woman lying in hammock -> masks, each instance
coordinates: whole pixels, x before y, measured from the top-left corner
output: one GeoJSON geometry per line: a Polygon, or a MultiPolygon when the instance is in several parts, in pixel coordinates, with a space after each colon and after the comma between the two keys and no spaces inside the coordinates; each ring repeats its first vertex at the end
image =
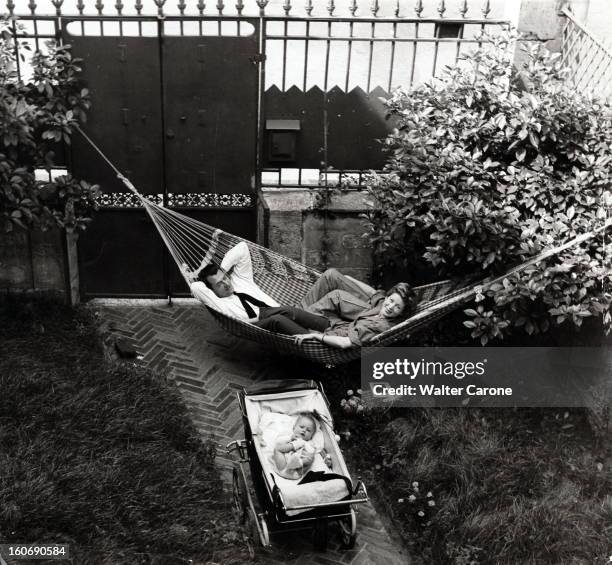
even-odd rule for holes
{"type": "Polygon", "coordinates": [[[295,341],[299,344],[306,339],[316,340],[333,347],[346,348],[365,345],[378,334],[389,329],[411,312],[414,306],[414,292],[408,283],[399,283],[387,292],[378,291],[333,269],[328,270],[319,278],[301,301],[300,307],[280,305],[257,286],[253,279],[253,270],[248,246],[243,241],[226,252],[220,267],[209,262],[196,271],[191,272],[183,265],[183,274],[191,283],[192,294],[202,302],[226,315],[278,333],[296,336],[295,341]]]}

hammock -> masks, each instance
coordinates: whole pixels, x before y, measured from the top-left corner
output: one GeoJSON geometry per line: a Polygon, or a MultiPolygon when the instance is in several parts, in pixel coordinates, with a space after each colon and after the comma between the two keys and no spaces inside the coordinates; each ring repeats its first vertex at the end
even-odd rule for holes
{"type": "MultiPolygon", "coordinates": [[[[192,282],[189,275],[211,261],[219,265],[226,252],[240,241],[244,241],[248,246],[252,260],[254,279],[260,288],[282,305],[297,305],[321,273],[300,263],[254,243],[210,226],[151,201],[137,191],[84,132],[76,128],[111,167],[129,190],[138,198],[151,218],[188,285],[192,282]]],[[[468,285],[446,281],[415,287],[417,306],[411,316],[368,342],[367,347],[384,347],[406,338],[417,330],[432,323],[473,298],[482,288],[498,282],[566,249],[585,241],[612,225],[612,219],[608,219],[603,225],[592,231],[539,254],[499,276],[468,285]]],[[[362,353],[359,347],[341,349],[328,346],[316,341],[305,341],[299,346],[294,343],[294,337],[268,331],[250,323],[230,317],[206,305],[211,314],[223,329],[237,336],[270,346],[281,352],[305,358],[312,361],[332,366],[359,359],[362,353]]]]}

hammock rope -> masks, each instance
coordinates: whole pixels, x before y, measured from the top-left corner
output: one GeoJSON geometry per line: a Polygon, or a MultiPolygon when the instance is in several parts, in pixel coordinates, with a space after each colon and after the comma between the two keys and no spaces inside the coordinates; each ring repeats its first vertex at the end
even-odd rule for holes
{"type": "MultiPolygon", "coordinates": [[[[123,183],[140,201],[149,215],[188,285],[194,280],[201,269],[211,261],[219,266],[225,253],[239,242],[244,241],[249,248],[253,267],[254,279],[258,286],[282,305],[299,305],[301,299],[321,274],[317,271],[267,248],[211,226],[153,202],[137,190],[133,185],[113,164],[100,149],[78,126],[77,129],[112,169],[123,183]]],[[[367,346],[386,346],[405,338],[416,330],[435,321],[476,296],[482,289],[522,272],[540,262],[588,240],[612,225],[612,218],[608,218],[602,225],[591,231],[538,254],[498,276],[467,285],[449,281],[442,281],[414,288],[419,303],[411,316],[388,330],[379,334],[367,346]]],[[[226,316],[213,308],[206,306],[216,320],[226,330],[238,336],[273,346],[278,350],[329,365],[335,365],[360,358],[361,348],[339,349],[330,347],[317,342],[305,341],[299,346],[294,343],[293,337],[274,333],[245,322],[226,316]]]]}

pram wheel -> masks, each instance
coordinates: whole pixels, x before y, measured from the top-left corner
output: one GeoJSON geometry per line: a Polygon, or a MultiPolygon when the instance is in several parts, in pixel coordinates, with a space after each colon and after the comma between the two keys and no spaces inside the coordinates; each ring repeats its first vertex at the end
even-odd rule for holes
{"type": "Polygon", "coordinates": [[[313,542],[314,548],[318,551],[323,551],[327,548],[328,534],[328,526],[327,521],[323,519],[315,520],[315,524],[313,530],[313,542]]]}
{"type": "Polygon", "coordinates": [[[260,539],[262,546],[267,548],[270,547],[270,543],[269,532],[265,518],[261,513],[258,518],[260,529],[260,539]]]}
{"type": "Polygon", "coordinates": [[[246,526],[251,540],[256,543],[258,539],[260,543],[265,548],[270,547],[270,538],[267,523],[263,514],[256,514],[253,510],[248,511],[246,516],[247,526],[246,526]]]}
{"type": "Polygon", "coordinates": [[[241,471],[236,467],[234,467],[232,477],[233,512],[239,525],[243,525],[246,520],[248,505],[248,500],[247,487],[241,471]]]}
{"type": "Polygon", "coordinates": [[[341,547],[344,549],[351,549],[355,546],[356,540],[356,516],[355,512],[351,507],[350,511],[350,515],[337,521],[340,529],[340,535],[341,547]]]}

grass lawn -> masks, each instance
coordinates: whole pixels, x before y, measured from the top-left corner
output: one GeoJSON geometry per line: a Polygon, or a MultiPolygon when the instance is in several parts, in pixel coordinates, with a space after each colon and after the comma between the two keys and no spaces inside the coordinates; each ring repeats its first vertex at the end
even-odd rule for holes
{"type": "Polygon", "coordinates": [[[199,440],[173,387],[144,369],[128,364],[112,365],[105,360],[93,319],[86,310],[73,310],[49,301],[5,298],[0,301],[0,531],[0,543],[69,543],[73,564],[131,564],[240,563],[246,560],[246,547],[233,522],[218,473],[213,467],[214,445],[199,440]]]}
{"type": "Polygon", "coordinates": [[[367,415],[354,425],[348,449],[357,472],[363,477],[370,490],[383,501],[415,558],[415,564],[508,564],[594,565],[606,563],[612,551],[612,457],[598,443],[591,430],[584,411],[547,410],[455,409],[413,409],[367,415]],[[381,438],[376,443],[367,440],[372,437],[381,438]]]}
{"type": "MultiPolygon", "coordinates": [[[[378,503],[391,517],[409,548],[416,565],[442,564],[455,565],[595,565],[608,563],[612,552],[612,452],[609,412],[594,413],[585,409],[492,409],[474,408],[452,409],[382,409],[348,417],[338,406],[347,389],[358,389],[361,383],[348,371],[340,373],[329,394],[335,409],[335,417],[351,432],[349,440],[340,443],[356,475],[361,475],[378,503]]],[[[437,332],[436,339],[444,343],[444,332],[437,332]]],[[[459,332],[449,334],[456,339],[459,332]]]]}

